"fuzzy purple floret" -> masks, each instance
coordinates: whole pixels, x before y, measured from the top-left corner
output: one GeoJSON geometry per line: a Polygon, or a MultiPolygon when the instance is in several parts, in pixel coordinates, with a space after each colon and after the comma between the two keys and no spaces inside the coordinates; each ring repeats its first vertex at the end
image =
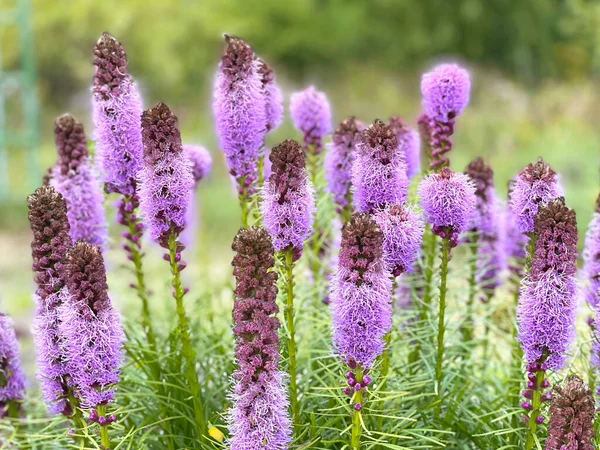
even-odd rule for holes
{"type": "Polygon", "coordinates": [[[394,276],[398,276],[402,273],[411,271],[420,251],[424,229],[424,224],[421,215],[412,208],[399,205],[390,205],[386,209],[378,211],[374,214],[374,219],[380,227],[384,236],[383,246],[386,263],[394,276]]]}
{"type": "Polygon", "coordinates": [[[14,402],[19,403],[25,399],[25,385],[26,381],[24,373],[21,367],[20,352],[13,322],[10,317],[0,312],[0,418],[5,417],[8,413],[9,404],[14,402]]]}
{"type": "Polygon", "coordinates": [[[333,346],[344,362],[350,365],[358,364],[364,368],[370,368],[373,362],[383,351],[385,347],[384,335],[391,329],[391,282],[388,269],[385,263],[383,251],[383,234],[380,228],[370,215],[363,213],[355,213],[343,229],[337,270],[333,280],[331,293],[332,333],[333,346]]]}
{"type": "Polygon", "coordinates": [[[408,178],[411,178],[420,172],[420,153],[421,139],[418,132],[410,128],[406,122],[400,116],[393,116],[388,120],[388,124],[392,129],[396,135],[398,140],[399,151],[405,161],[408,178]]]}
{"type": "Polygon", "coordinates": [[[584,264],[583,269],[584,276],[588,284],[585,289],[585,297],[588,303],[596,310],[600,304],[600,195],[597,202],[597,208],[589,224],[586,234],[583,255],[584,264]]]}
{"type": "Polygon", "coordinates": [[[284,114],[283,101],[283,96],[281,91],[275,80],[275,72],[268,66],[264,60],[257,58],[258,66],[258,71],[261,81],[262,91],[265,101],[265,105],[266,127],[268,132],[269,132],[275,129],[282,123],[284,114]]]}
{"type": "Polygon", "coordinates": [[[314,145],[317,153],[321,151],[323,137],[332,130],[330,105],[325,93],[316,90],[314,86],[311,86],[300,92],[293,93],[290,98],[290,114],[296,128],[302,132],[305,144],[314,145]]]}
{"type": "Polygon", "coordinates": [[[404,203],[407,197],[409,182],[406,172],[406,166],[398,150],[398,139],[390,127],[380,120],[376,120],[373,124],[363,131],[356,146],[357,150],[352,170],[353,195],[356,209],[361,212],[373,212],[377,209],[384,209],[387,205],[404,203]]]}
{"type": "Polygon", "coordinates": [[[99,167],[108,192],[118,192],[129,197],[135,193],[135,185],[138,173],[142,166],[142,155],[143,151],[140,119],[143,109],[141,98],[133,81],[127,72],[127,61],[124,49],[120,42],[105,32],[98,41],[94,49],[94,62],[95,68],[93,92],[93,111],[96,163],[99,167]]]}
{"type": "Polygon", "coordinates": [[[198,145],[184,144],[183,147],[184,154],[189,161],[191,162],[193,175],[196,185],[207,176],[211,169],[212,165],[212,158],[210,152],[205,148],[198,145]]]}
{"type": "Polygon", "coordinates": [[[459,115],[469,101],[471,84],[469,73],[463,68],[455,64],[443,64],[435,67],[431,72],[423,74],[421,81],[422,105],[425,113],[431,118],[439,122],[445,122],[459,115]]]}
{"type": "Polygon", "coordinates": [[[239,185],[239,189],[250,186],[257,178],[257,162],[267,129],[265,100],[258,62],[254,57],[252,48],[241,39],[231,36],[226,36],[227,46],[222,56],[215,84],[213,102],[213,110],[216,122],[216,129],[221,148],[225,154],[230,174],[240,183],[243,176],[245,186],[239,185]]]}
{"type": "Polygon", "coordinates": [[[311,235],[313,228],[314,214],[316,210],[313,189],[306,173],[304,152],[298,143],[292,140],[286,140],[271,150],[269,157],[272,165],[272,172],[264,187],[261,208],[261,212],[263,216],[263,224],[272,237],[275,250],[293,249],[297,258],[302,250],[305,240],[311,235]]]}
{"type": "Polygon", "coordinates": [[[171,234],[178,236],[185,227],[185,218],[192,194],[194,183],[194,177],[192,173],[192,164],[186,157],[183,150],[176,117],[165,104],[159,103],[154,107],[144,112],[142,116],[142,133],[144,145],[144,166],[140,174],[140,185],[139,189],[141,213],[149,229],[150,236],[164,247],[168,247],[168,239],[171,234]]]}
{"type": "Polygon", "coordinates": [[[120,322],[119,313],[113,308],[107,293],[108,288],[103,258],[98,247],[79,240],[69,252],[65,266],[65,274],[67,297],[59,309],[60,324],[59,331],[63,339],[68,370],[77,394],[84,408],[91,408],[112,401],[114,394],[114,386],[119,380],[120,367],[124,360],[122,348],[124,335],[120,322]]]}

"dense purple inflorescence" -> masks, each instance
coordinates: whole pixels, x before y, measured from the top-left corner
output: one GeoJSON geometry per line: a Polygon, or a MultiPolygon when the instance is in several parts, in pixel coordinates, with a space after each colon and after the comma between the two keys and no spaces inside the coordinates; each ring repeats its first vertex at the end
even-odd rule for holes
{"type": "Polygon", "coordinates": [[[279,251],[292,248],[296,258],[300,256],[304,242],[312,233],[315,208],[313,189],[307,177],[305,166],[305,154],[300,145],[294,140],[286,140],[271,150],[269,157],[272,165],[272,172],[264,187],[261,208],[264,226],[272,237],[275,250],[279,251]]]}
{"type": "Polygon", "coordinates": [[[600,304],[600,194],[596,202],[596,208],[587,230],[585,240],[585,244],[583,254],[584,265],[583,272],[588,284],[585,289],[585,294],[587,302],[594,308],[598,308],[600,304]]]}
{"type": "Polygon", "coordinates": [[[94,245],[104,246],[107,236],[107,225],[103,203],[104,199],[96,172],[89,158],[86,138],[82,124],[68,113],[57,118],[55,122],[55,139],[58,156],[58,161],[54,168],[49,182],[65,199],[67,203],[67,215],[69,222],[72,241],[82,239],[94,245]]]}
{"type": "Polygon", "coordinates": [[[421,142],[419,134],[416,130],[411,129],[405,121],[400,116],[393,116],[388,120],[388,124],[392,129],[396,135],[398,140],[399,151],[405,161],[407,174],[408,178],[411,178],[420,172],[420,148],[421,142]]]}
{"type": "Polygon", "coordinates": [[[283,104],[283,97],[280,89],[275,80],[275,72],[268,66],[264,60],[257,58],[258,66],[258,73],[260,77],[262,87],[262,91],[265,101],[266,130],[269,132],[273,130],[279,126],[283,120],[284,111],[283,104]]]}
{"type": "Polygon", "coordinates": [[[290,114],[296,128],[302,132],[305,144],[314,146],[315,153],[319,153],[322,148],[322,141],[324,136],[331,132],[331,112],[328,100],[324,93],[316,90],[314,86],[310,86],[303,91],[294,93],[290,97],[290,114]]]}
{"type": "Polygon", "coordinates": [[[234,240],[232,247],[236,253],[232,263],[236,280],[233,314],[236,345],[235,353],[238,367],[234,373],[235,383],[232,395],[233,406],[229,413],[230,446],[231,450],[287,450],[291,437],[291,421],[287,411],[288,403],[283,374],[278,370],[279,356],[279,341],[277,331],[280,325],[277,315],[279,309],[276,303],[277,291],[277,274],[274,270],[274,249],[268,232],[259,226],[240,230],[234,240]]]}
{"type": "Polygon", "coordinates": [[[176,118],[166,104],[160,103],[154,107],[144,112],[142,116],[142,134],[144,146],[144,166],[140,174],[140,208],[149,229],[151,237],[160,243],[162,247],[168,248],[168,238],[173,235],[178,236],[185,227],[185,217],[190,201],[194,184],[194,177],[192,173],[192,163],[185,157],[176,118]]]}
{"type": "Polygon", "coordinates": [[[26,379],[21,367],[20,354],[18,343],[12,319],[0,311],[0,420],[8,415],[15,415],[19,413],[21,403],[25,397],[25,385],[26,379]]]}
{"type": "Polygon", "coordinates": [[[373,124],[363,131],[356,145],[357,150],[352,170],[352,182],[354,189],[354,200],[356,209],[361,212],[373,212],[378,209],[384,208],[390,204],[402,204],[406,200],[409,182],[406,172],[406,166],[399,152],[397,138],[391,127],[377,119],[373,124]]]}
{"type": "MultiPolygon", "coordinates": [[[[502,253],[506,264],[513,275],[515,280],[520,281],[524,274],[524,265],[526,254],[526,249],[529,237],[520,231],[517,221],[508,203],[503,206],[501,218],[502,223],[501,227],[502,253]]],[[[509,200],[512,191],[513,181],[509,182],[509,200]]]]}
{"type": "Polygon", "coordinates": [[[388,268],[385,264],[383,246],[384,237],[381,229],[370,215],[365,213],[354,213],[343,229],[337,271],[332,282],[331,301],[332,323],[332,336],[334,348],[343,360],[351,367],[359,365],[363,368],[370,368],[376,357],[381,354],[385,346],[384,337],[391,327],[391,282],[388,268]]]}
{"type": "Polygon", "coordinates": [[[112,401],[114,394],[114,386],[118,381],[123,357],[122,348],[124,337],[118,312],[113,308],[107,293],[106,275],[103,258],[99,248],[79,240],[68,253],[63,269],[66,287],[68,294],[59,311],[60,322],[59,331],[63,339],[65,355],[68,372],[83,407],[90,408],[112,401]]]}

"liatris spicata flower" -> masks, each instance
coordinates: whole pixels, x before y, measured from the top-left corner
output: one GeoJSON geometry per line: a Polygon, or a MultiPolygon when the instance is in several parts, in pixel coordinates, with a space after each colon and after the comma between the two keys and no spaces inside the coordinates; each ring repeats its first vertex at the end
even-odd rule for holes
{"type": "Polygon", "coordinates": [[[538,211],[539,206],[548,203],[554,199],[563,195],[562,189],[558,183],[558,178],[556,172],[546,163],[540,158],[537,162],[527,165],[517,176],[512,186],[509,200],[511,209],[517,220],[518,226],[522,233],[532,233],[534,228],[534,218],[538,211]]]}
{"type": "Polygon", "coordinates": [[[279,310],[276,303],[277,291],[276,283],[277,275],[274,269],[274,249],[268,232],[264,228],[254,227],[247,229],[241,229],[235,237],[232,247],[236,253],[232,263],[236,280],[233,314],[236,346],[235,354],[238,367],[234,374],[235,383],[232,394],[233,406],[229,413],[229,428],[231,435],[229,445],[232,450],[286,450],[291,439],[291,422],[287,411],[288,401],[284,385],[285,377],[278,369],[279,357],[279,341],[277,331],[281,325],[276,315],[279,310]]]}
{"type": "Polygon", "coordinates": [[[421,215],[411,208],[400,205],[390,205],[383,210],[379,210],[374,214],[374,218],[382,230],[384,237],[383,247],[386,263],[393,276],[398,276],[403,273],[411,271],[419,254],[424,230],[424,224],[421,215]]]}
{"type": "Polygon", "coordinates": [[[596,208],[592,218],[589,224],[585,239],[585,244],[583,254],[584,265],[583,270],[585,277],[589,283],[586,287],[585,291],[586,299],[591,306],[595,309],[600,305],[600,194],[596,201],[596,208]]]}
{"type": "Polygon", "coordinates": [[[25,397],[25,376],[21,368],[20,353],[17,339],[12,319],[0,311],[0,419],[7,417],[17,417],[21,409],[21,404],[25,397]]]}
{"type": "Polygon", "coordinates": [[[284,111],[283,104],[283,97],[280,89],[275,80],[275,73],[261,58],[257,58],[258,68],[258,73],[260,77],[262,87],[262,91],[265,101],[266,131],[269,132],[273,130],[279,126],[283,120],[284,111]]]}
{"type": "Polygon", "coordinates": [[[227,45],[221,59],[214,89],[213,110],[216,121],[216,128],[221,148],[224,152],[229,168],[229,173],[236,179],[239,192],[243,202],[247,202],[247,195],[253,192],[253,185],[258,176],[257,167],[260,149],[263,144],[265,134],[267,130],[267,111],[261,76],[259,72],[260,64],[255,58],[252,48],[243,40],[233,36],[225,35],[227,45]]]}
{"type": "Polygon", "coordinates": [[[272,237],[275,251],[292,250],[296,260],[300,256],[305,240],[312,234],[313,218],[315,207],[313,189],[307,177],[305,165],[305,155],[300,145],[295,140],[286,140],[271,150],[269,157],[272,165],[272,172],[265,185],[261,207],[264,225],[272,237]]]}
{"type": "Polygon", "coordinates": [[[409,182],[406,172],[406,167],[398,148],[398,140],[391,127],[377,119],[373,124],[363,131],[356,145],[357,149],[355,160],[352,169],[352,183],[354,187],[354,200],[356,209],[361,212],[373,212],[377,209],[385,208],[389,204],[402,204],[406,200],[409,182]]]}
{"type": "Polygon", "coordinates": [[[107,236],[107,226],[103,201],[104,200],[97,175],[90,160],[83,125],[70,115],[66,114],[57,118],[55,122],[55,139],[58,156],[58,161],[54,168],[49,182],[65,199],[67,203],[67,215],[69,222],[72,241],[82,239],[94,245],[104,246],[107,236]]]}
{"type": "Polygon", "coordinates": [[[398,140],[399,150],[406,164],[407,175],[409,179],[418,174],[420,170],[420,146],[421,142],[418,132],[410,128],[406,122],[400,116],[393,116],[388,120],[388,124],[392,129],[396,135],[398,140]]]}
{"type": "Polygon", "coordinates": [[[59,311],[59,331],[64,343],[68,372],[75,386],[83,408],[94,408],[112,401],[114,396],[114,385],[118,382],[120,369],[123,360],[122,347],[124,336],[120,323],[119,314],[113,307],[107,293],[107,283],[103,257],[98,247],[79,240],[69,251],[63,269],[65,284],[68,293],[59,311]]]}
{"type": "Polygon", "coordinates": [[[58,310],[64,299],[62,289],[64,285],[63,274],[63,263],[68,249],[71,245],[67,208],[65,199],[50,186],[42,186],[28,197],[29,219],[33,237],[31,244],[32,251],[34,278],[36,285],[37,310],[33,326],[33,333],[37,356],[38,371],[37,376],[40,381],[43,396],[49,407],[51,412],[69,415],[73,412],[73,407],[68,400],[70,389],[62,346],[62,340],[58,332],[59,319],[58,310]]]}
{"type": "Polygon", "coordinates": [[[352,196],[351,189],[351,176],[352,166],[355,156],[356,145],[361,132],[364,128],[364,125],[354,117],[350,117],[340,123],[339,127],[334,132],[332,138],[332,143],[328,144],[328,149],[324,160],[325,174],[327,181],[329,191],[333,196],[339,213],[344,211],[351,212],[352,196]]]}
{"type": "Polygon", "coordinates": [[[505,204],[502,213],[501,222],[502,220],[501,237],[503,247],[502,251],[503,257],[507,260],[506,262],[511,273],[515,275],[515,279],[520,280],[524,274],[523,266],[526,255],[526,251],[527,243],[529,239],[527,235],[522,233],[519,229],[517,221],[511,209],[509,204],[505,204]]]}
{"type": "Polygon", "coordinates": [[[567,450],[571,449],[584,450],[594,450],[592,440],[594,436],[595,405],[592,391],[578,376],[574,375],[568,378],[562,387],[556,386],[549,410],[550,416],[548,427],[548,436],[546,440],[546,450],[567,450]]]}
{"type": "Polygon", "coordinates": [[[466,70],[455,64],[443,64],[434,68],[434,70],[423,75],[421,82],[422,102],[424,113],[419,119],[419,128],[430,158],[430,167],[436,171],[450,164],[445,154],[451,150],[452,146],[451,137],[454,132],[455,119],[469,102],[471,84],[469,74],[466,70]]]}
{"type": "Polygon", "coordinates": [[[290,96],[290,114],[296,128],[302,132],[305,144],[310,146],[314,149],[311,153],[317,154],[321,152],[323,137],[327,134],[331,132],[331,112],[328,100],[324,93],[316,90],[314,86],[310,86],[303,91],[294,93],[290,96]]]}

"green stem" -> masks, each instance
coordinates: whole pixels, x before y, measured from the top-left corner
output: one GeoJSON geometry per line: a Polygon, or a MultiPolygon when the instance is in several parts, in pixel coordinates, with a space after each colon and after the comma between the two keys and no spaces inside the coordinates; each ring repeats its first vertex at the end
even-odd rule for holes
{"type": "Polygon", "coordinates": [[[295,335],[294,312],[294,285],[293,270],[294,266],[292,249],[284,250],[284,261],[286,301],[284,313],[288,331],[288,370],[290,378],[290,400],[292,419],[294,425],[294,429],[298,432],[299,426],[299,405],[297,387],[296,347],[295,335]]]}
{"type": "Polygon", "coordinates": [[[243,228],[248,228],[249,206],[249,197],[247,192],[247,188],[245,184],[245,178],[243,175],[238,181],[238,185],[241,186],[241,190],[238,196],[239,201],[241,209],[241,219],[243,228]]]}
{"type": "Polygon", "coordinates": [[[439,291],[439,312],[438,323],[437,346],[436,369],[435,368],[437,398],[438,402],[436,406],[436,415],[438,415],[441,407],[442,395],[441,389],[442,387],[442,366],[444,350],[445,317],[446,303],[447,283],[448,267],[450,247],[450,240],[447,238],[443,238],[441,245],[441,264],[440,268],[441,276],[439,291]]]}
{"type": "Polygon", "coordinates": [[[428,314],[429,312],[429,307],[431,303],[431,283],[433,276],[433,269],[436,253],[436,236],[432,231],[430,227],[428,227],[425,234],[426,244],[425,248],[426,254],[426,262],[424,270],[423,304],[424,308],[423,313],[428,314]]]}
{"type": "Polygon", "coordinates": [[[527,248],[524,267],[525,267],[525,275],[527,275],[530,271],[534,253],[535,249],[535,244],[537,239],[535,235],[532,233],[528,233],[529,239],[528,243],[527,244],[527,248]]]}
{"type": "MultiPolygon", "coordinates": [[[[110,440],[108,430],[109,425],[99,425],[100,429],[100,434],[101,444],[104,449],[110,449],[110,440]]],[[[106,405],[98,405],[96,408],[99,417],[102,417],[106,415],[106,405]]]]}
{"type": "Polygon", "coordinates": [[[470,343],[473,338],[474,323],[473,316],[473,309],[475,298],[477,291],[476,275],[477,269],[477,242],[473,242],[471,246],[472,258],[470,262],[469,283],[469,288],[466,307],[466,318],[462,328],[462,332],[465,344],[470,343]]]}
{"type": "Polygon", "coordinates": [[[534,447],[536,439],[535,438],[537,431],[537,424],[536,420],[539,414],[542,402],[541,401],[541,397],[542,393],[541,389],[541,385],[544,379],[545,372],[540,370],[536,375],[536,387],[533,391],[532,396],[532,409],[529,416],[528,426],[528,430],[525,448],[527,450],[532,450],[534,447]]]}
{"type": "Polygon", "coordinates": [[[194,412],[195,419],[199,434],[202,440],[206,430],[206,424],[202,405],[200,385],[199,385],[195,367],[196,361],[196,355],[191,343],[188,319],[185,312],[183,301],[185,292],[182,286],[181,279],[181,273],[176,256],[178,252],[178,244],[176,233],[171,233],[168,240],[169,254],[172,279],[172,283],[177,310],[179,335],[181,339],[182,349],[182,353],[185,360],[185,374],[189,385],[194,412]]]}
{"type": "MultiPolygon", "coordinates": [[[[360,440],[362,428],[361,425],[361,411],[353,408],[352,428],[351,441],[350,446],[351,450],[360,450],[361,444],[360,440]]],[[[363,391],[362,389],[358,391],[355,391],[352,402],[354,407],[355,404],[362,404],[363,398],[363,391]]],[[[355,378],[357,383],[361,383],[363,379],[363,370],[361,366],[358,366],[355,373],[355,378]]]]}
{"type": "Polygon", "coordinates": [[[259,191],[260,193],[260,188],[262,188],[264,183],[264,160],[265,156],[264,154],[259,157],[258,162],[257,168],[258,172],[258,181],[259,191]]]}

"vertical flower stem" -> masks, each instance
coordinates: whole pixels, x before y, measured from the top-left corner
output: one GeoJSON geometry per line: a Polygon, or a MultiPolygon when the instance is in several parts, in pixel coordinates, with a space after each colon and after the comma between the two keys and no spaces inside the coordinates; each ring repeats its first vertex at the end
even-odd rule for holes
{"type": "MultiPolygon", "coordinates": [[[[108,431],[108,425],[99,425],[100,429],[100,434],[101,444],[103,448],[107,450],[110,449],[110,441],[108,431]]],[[[102,405],[97,405],[96,410],[99,417],[104,417],[106,413],[106,405],[100,404],[102,405]]]]}
{"type": "Polygon", "coordinates": [[[264,184],[264,160],[265,156],[264,154],[260,156],[259,157],[257,166],[258,176],[258,182],[259,192],[261,187],[262,188],[264,184]]]}
{"type": "Polygon", "coordinates": [[[425,314],[429,314],[429,307],[431,303],[431,283],[433,276],[433,269],[436,253],[436,236],[432,231],[430,226],[428,226],[425,232],[425,248],[426,258],[424,270],[424,278],[423,305],[425,314]]]}
{"type": "Polygon", "coordinates": [[[535,249],[535,244],[537,239],[535,235],[532,233],[528,233],[529,239],[528,243],[527,244],[527,248],[524,267],[525,267],[525,275],[527,275],[531,269],[531,265],[535,249]]]}
{"type": "Polygon", "coordinates": [[[543,380],[544,382],[545,371],[539,370],[536,374],[536,378],[535,380],[536,386],[532,393],[532,409],[529,416],[527,436],[525,448],[527,450],[531,450],[534,448],[536,439],[535,438],[537,431],[537,424],[536,420],[542,404],[541,399],[542,392],[541,387],[543,380]]]}
{"type": "Polygon", "coordinates": [[[206,425],[201,397],[201,392],[195,368],[196,360],[195,352],[191,344],[188,319],[185,312],[183,301],[185,292],[182,286],[181,279],[181,271],[178,260],[179,248],[179,244],[175,233],[170,233],[168,241],[170,263],[172,278],[172,283],[178,319],[179,334],[182,346],[182,353],[185,360],[185,375],[189,385],[196,424],[201,439],[203,439],[206,425]]]}
{"type": "Polygon", "coordinates": [[[243,176],[238,179],[238,185],[240,190],[238,196],[239,201],[241,210],[241,219],[243,228],[248,228],[249,206],[249,200],[248,191],[247,187],[245,183],[245,176],[243,176]]]}
{"type": "Polygon", "coordinates": [[[476,241],[471,244],[471,254],[472,258],[469,265],[469,288],[466,307],[466,318],[461,329],[465,343],[466,344],[470,343],[473,338],[474,323],[473,318],[473,307],[477,290],[476,276],[477,266],[477,243],[476,241]]]}
{"type": "Polygon", "coordinates": [[[299,428],[299,407],[297,387],[296,349],[294,315],[294,285],[293,270],[294,266],[293,257],[293,249],[288,249],[284,251],[284,262],[286,301],[284,310],[284,314],[288,331],[288,370],[290,378],[290,400],[292,421],[296,432],[299,428]]]}
{"type": "MultiPolygon", "coordinates": [[[[353,407],[352,430],[350,448],[352,450],[360,450],[361,444],[360,440],[361,434],[361,421],[362,423],[361,411],[353,407]]],[[[353,405],[356,404],[362,404],[363,400],[363,389],[354,392],[352,401],[353,405]]],[[[363,379],[363,368],[359,365],[355,372],[355,378],[357,383],[361,383],[363,379]]]]}
{"type": "Polygon", "coordinates": [[[439,415],[442,399],[442,368],[444,349],[445,319],[447,283],[450,242],[449,238],[443,237],[441,245],[441,264],[440,268],[441,276],[439,291],[439,313],[438,322],[437,345],[437,352],[435,374],[436,379],[437,403],[435,411],[437,416],[439,415]]]}

